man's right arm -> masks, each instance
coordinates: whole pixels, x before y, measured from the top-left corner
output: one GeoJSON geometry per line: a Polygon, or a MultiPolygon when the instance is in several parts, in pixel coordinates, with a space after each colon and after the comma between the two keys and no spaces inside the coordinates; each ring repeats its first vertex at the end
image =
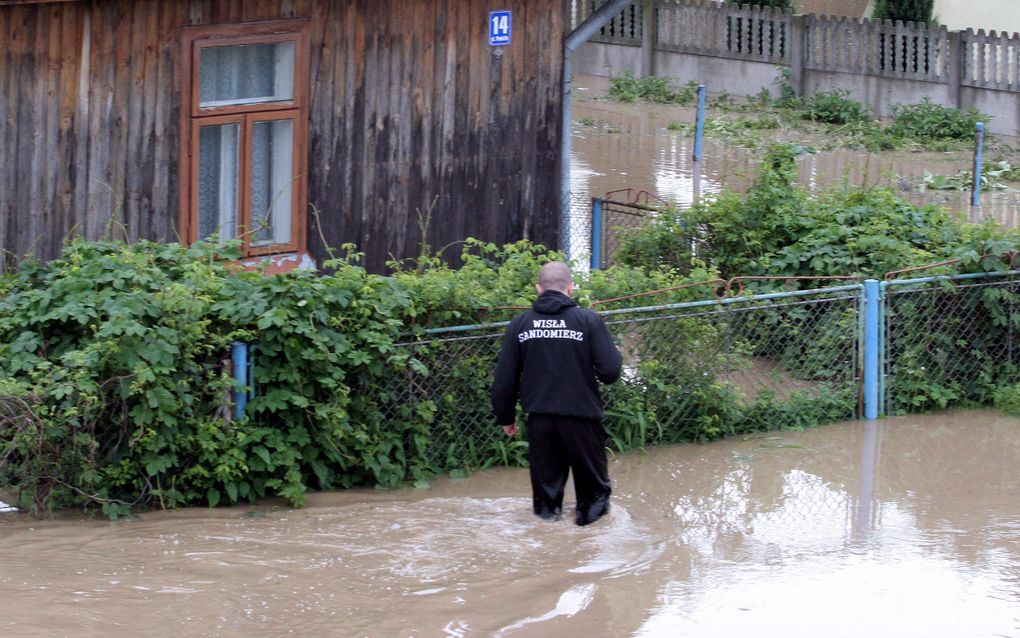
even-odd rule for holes
{"type": "Polygon", "coordinates": [[[597,379],[603,383],[610,384],[614,382],[620,377],[622,370],[622,356],[612,339],[610,332],[600,317],[596,315],[593,319],[594,327],[592,334],[593,362],[597,379]]]}

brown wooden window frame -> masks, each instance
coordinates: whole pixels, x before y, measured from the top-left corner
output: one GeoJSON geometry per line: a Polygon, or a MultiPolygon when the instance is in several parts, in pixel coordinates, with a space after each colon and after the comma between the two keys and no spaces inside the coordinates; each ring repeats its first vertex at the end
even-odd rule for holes
{"type": "Polygon", "coordinates": [[[182,28],[181,87],[181,120],[182,151],[179,165],[180,179],[180,211],[179,224],[181,239],[188,244],[198,241],[199,187],[198,183],[199,165],[198,141],[201,127],[236,122],[240,127],[237,205],[237,235],[242,241],[244,257],[307,251],[307,163],[309,104],[309,63],[308,20],[298,19],[247,23],[195,26],[182,28]],[[293,94],[290,100],[201,107],[199,91],[201,50],[212,47],[254,44],[270,44],[288,41],[295,42],[294,59],[293,94]],[[252,246],[251,194],[252,190],[252,128],[255,122],[286,120],[293,121],[291,171],[295,177],[291,185],[291,228],[289,243],[252,246]]]}

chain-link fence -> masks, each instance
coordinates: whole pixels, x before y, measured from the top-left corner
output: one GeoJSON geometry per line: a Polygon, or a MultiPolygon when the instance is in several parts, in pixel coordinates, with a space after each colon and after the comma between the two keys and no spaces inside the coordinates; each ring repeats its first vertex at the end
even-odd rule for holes
{"type": "Polygon", "coordinates": [[[995,391],[1003,386],[1020,382],[1020,344],[1017,340],[1017,327],[1020,322],[1020,282],[1014,273],[989,273],[985,274],[886,282],[884,299],[884,330],[886,337],[883,357],[884,413],[892,415],[953,407],[989,405],[995,391]]]}
{"type": "Polygon", "coordinates": [[[627,189],[630,196],[627,202],[609,197],[592,198],[591,202],[592,250],[594,254],[592,264],[600,268],[608,268],[621,262],[618,252],[633,235],[633,232],[643,227],[649,219],[657,218],[661,221],[672,222],[688,247],[687,258],[694,256],[704,250],[704,229],[685,220],[673,218],[677,212],[691,207],[667,202],[645,192],[632,193],[627,189]]]}
{"type": "Polygon", "coordinates": [[[853,417],[857,409],[857,366],[860,287],[855,285],[825,290],[770,294],[633,310],[611,311],[603,314],[625,355],[624,380],[607,389],[607,429],[620,449],[648,444],[710,439],[724,435],[841,420],[853,417]]]}
{"type": "Polygon", "coordinates": [[[408,418],[430,422],[430,433],[424,451],[430,463],[438,469],[486,466],[488,460],[500,456],[505,437],[493,421],[490,404],[489,389],[499,352],[504,323],[436,331],[432,337],[400,345],[410,353],[413,363],[401,377],[394,377],[382,393],[391,403],[380,406],[386,419],[408,418]]]}
{"type": "MultiPolygon", "coordinates": [[[[858,412],[857,367],[860,285],[817,291],[795,292],[603,312],[603,317],[624,355],[624,373],[620,381],[605,390],[609,446],[620,450],[660,443],[706,440],[736,433],[818,424],[851,418],[858,412]]],[[[507,454],[505,439],[491,417],[488,391],[506,322],[433,331],[428,338],[403,345],[417,362],[381,393],[390,400],[383,409],[387,418],[418,418],[431,420],[427,456],[435,468],[477,467],[507,454]]]]}
{"type": "Polygon", "coordinates": [[[613,257],[625,239],[628,230],[640,228],[644,223],[647,216],[654,213],[654,209],[640,204],[634,204],[605,199],[598,199],[593,201],[593,217],[600,217],[596,223],[599,230],[598,236],[593,239],[599,244],[598,259],[599,267],[608,269],[613,263],[613,257]]]}
{"type": "Polygon", "coordinates": [[[581,270],[585,270],[589,262],[592,249],[592,198],[586,193],[567,193],[562,204],[560,239],[560,249],[570,261],[574,261],[581,270]]]}

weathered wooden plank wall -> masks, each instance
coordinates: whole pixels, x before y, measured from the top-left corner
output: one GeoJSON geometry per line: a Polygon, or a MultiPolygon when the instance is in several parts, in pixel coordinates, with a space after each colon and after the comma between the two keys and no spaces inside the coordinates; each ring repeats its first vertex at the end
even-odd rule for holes
{"type": "Polygon", "coordinates": [[[187,4],[122,0],[118,2],[68,2],[0,7],[0,38],[7,46],[0,53],[0,116],[4,129],[0,160],[0,247],[11,261],[31,254],[44,259],[57,255],[64,239],[74,234],[92,238],[175,239],[177,196],[176,160],[179,146],[176,30],[187,18],[187,4]]]}
{"type": "Polygon", "coordinates": [[[367,253],[367,266],[381,271],[388,256],[409,257],[419,252],[418,211],[434,213],[427,240],[437,247],[472,236],[499,243],[527,237],[555,246],[557,238],[560,77],[564,16],[562,0],[85,0],[77,2],[0,5],[0,123],[0,248],[13,256],[54,257],[67,236],[177,239],[181,26],[307,17],[312,25],[309,202],[321,212],[321,230],[310,216],[309,245],[320,258],[325,252],[320,236],[333,246],[352,241],[367,253]],[[492,50],[486,40],[489,10],[513,10],[513,45],[492,50]]]}
{"type": "MultiPolygon", "coordinates": [[[[345,4],[318,1],[313,9],[312,110],[310,202],[322,210],[322,234],[330,245],[355,240],[361,247],[386,246],[385,253],[370,249],[369,266],[379,270],[385,257],[417,255],[420,240],[417,215],[433,213],[427,241],[435,248],[472,236],[503,243],[525,236],[553,244],[557,237],[559,194],[555,177],[558,154],[563,13],[559,0],[482,2],[455,0],[410,3],[399,0],[361,1],[345,4]],[[487,43],[488,11],[508,8],[514,15],[513,45],[492,50],[487,43]]],[[[308,236],[317,253],[322,253],[319,233],[313,228],[308,236]]]]}

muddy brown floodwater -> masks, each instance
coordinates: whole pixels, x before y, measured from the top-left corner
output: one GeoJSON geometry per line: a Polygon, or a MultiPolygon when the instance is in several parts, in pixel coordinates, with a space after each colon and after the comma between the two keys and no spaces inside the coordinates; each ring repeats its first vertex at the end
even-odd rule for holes
{"type": "MultiPolygon", "coordinates": [[[[696,111],[690,107],[641,103],[629,104],[596,99],[608,92],[608,79],[589,76],[575,77],[571,177],[571,192],[577,195],[599,196],[624,189],[647,192],[683,207],[693,201],[693,138],[667,130],[672,122],[693,124],[696,111]]],[[[801,155],[798,160],[798,182],[812,192],[843,184],[854,186],[886,185],[897,189],[902,197],[917,204],[933,203],[947,208],[963,219],[970,219],[970,191],[919,190],[925,172],[948,177],[972,168],[972,150],[948,153],[899,151],[873,153],[857,150],[833,150],[801,155]]],[[[757,163],[763,151],[752,151],[728,145],[711,136],[705,136],[702,171],[702,193],[717,193],[723,188],[744,191],[757,174],[757,163]]],[[[1020,191],[1013,189],[993,190],[986,186],[981,194],[981,215],[1015,227],[1020,221],[1020,191]]],[[[821,149],[828,140],[818,139],[806,142],[821,149]]],[[[612,198],[626,200],[627,194],[619,193],[612,198]]],[[[783,139],[783,132],[768,132],[783,139]]],[[[989,162],[993,159],[987,150],[985,159],[989,162]]],[[[720,116],[716,113],[708,113],[709,118],[720,116]]]]}
{"type": "Polygon", "coordinates": [[[1020,636],[1020,420],[989,412],[960,412],[833,425],[802,432],[764,434],[703,445],[660,447],[613,457],[614,508],[606,518],[584,529],[565,521],[545,523],[530,515],[527,470],[490,470],[460,480],[440,479],[429,490],[356,491],[313,495],[307,508],[296,510],[269,506],[148,514],[132,521],[42,521],[11,514],[0,517],[0,636],[522,636],[901,637],[1020,636]]]}

